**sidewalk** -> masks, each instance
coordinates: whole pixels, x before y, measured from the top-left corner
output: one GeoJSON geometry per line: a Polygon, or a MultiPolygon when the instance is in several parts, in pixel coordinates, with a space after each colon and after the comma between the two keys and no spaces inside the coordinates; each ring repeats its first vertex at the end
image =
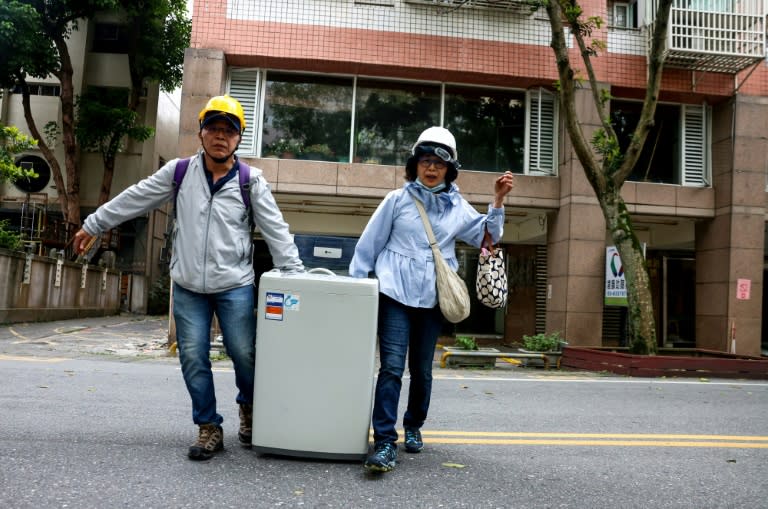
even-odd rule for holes
{"type": "Polygon", "coordinates": [[[93,355],[101,355],[132,358],[172,359],[167,349],[168,318],[163,316],[149,316],[129,314],[122,314],[113,316],[84,318],[46,322],[17,323],[0,325],[0,354],[49,357],[79,357],[93,355]]]}
{"type": "MultiPolygon", "coordinates": [[[[126,313],[114,316],[82,318],[49,322],[38,322],[7,324],[0,325],[0,356],[11,357],[68,358],[87,358],[97,356],[125,361],[132,360],[178,363],[178,357],[168,351],[168,316],[146,316],[126,313]]],[[[575,373],[553,368],[545,370],[539,365],[520,363],[512,359],[499,358],[486,367],[447,366],[441,368],[442,346],[452,346],[446,338],[440,338],[434,357],[434,376],[465,376],[469,374],[482,377],[490,377],[503,373],[512,373],[516,376],[555,376],[575,373]]],[[[213,341],[212,352],[222,349],[221,343],[213,341]]],[[[500,345],[499,350],[508,350],[500,345]]],[[[216,362],[227,362],[218,358],[216,362]]]]}

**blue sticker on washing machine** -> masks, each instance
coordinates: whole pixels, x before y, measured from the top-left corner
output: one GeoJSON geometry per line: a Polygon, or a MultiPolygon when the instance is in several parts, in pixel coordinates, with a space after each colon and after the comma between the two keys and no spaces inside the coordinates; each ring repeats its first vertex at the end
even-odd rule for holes
{"type": "Polygon", "coordinates": [[[300,296],[297,294],[286,294],[284,301],[284,307],[286,311],[299,311],[300,307],[300,296]]]}
{"type": "Polygon", "coordinates": [[[265,305],[265,319],[272,320],[282,321],[285,307],[285,296],[283,293],[273,292],[266,292],[265,305]]]}

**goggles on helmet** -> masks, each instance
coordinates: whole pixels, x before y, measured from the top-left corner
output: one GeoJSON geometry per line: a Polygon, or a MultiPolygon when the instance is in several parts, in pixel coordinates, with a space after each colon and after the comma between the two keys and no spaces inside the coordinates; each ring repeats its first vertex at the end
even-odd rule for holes
{"type": "Polygon", "coordinates": [[[433,154],[447,163],[452,164],[457,170],[460,166],[457,160],[453,159],[451,153],[445,148],[441,146],[432,144],[420,144],[415,148],[414,153],[418,156],[426,154],[433,154]]]}

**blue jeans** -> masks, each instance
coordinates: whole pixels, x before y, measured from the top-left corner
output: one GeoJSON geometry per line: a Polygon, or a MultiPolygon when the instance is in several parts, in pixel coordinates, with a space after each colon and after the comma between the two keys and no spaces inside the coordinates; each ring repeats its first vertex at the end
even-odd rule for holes
{"type": "Polygon", "coordinates": [[[210,331],[214,312],[218,318],[227,355],[231,358],[234,366],[236,385],[239,390],[236,403],[251,404],[253,399],[254,381],[255,341],[254,288],[250,285],[212,294],[201,294],[187,290],[174,283],[173,290],[173,312],[176,328],[176,337],[182,374],[192,401],[193,422],[198,425],[211,423],[221,425],[223,417],[216,412],[216,401],[210,357],[210,331]]]}
{"type": "Polygon", "coordinates": [[[380,359],[381,364],[376,386],[374,407],[372,417],[375,445],[397,441],[398,435],[396,431],[397,413],[407,353],[410,378],[407,409],[403,421],[404,426],[410,428],[420,428],[426,419],[429,407],[431,392],[434,351],[443,320],[439,307],[429,309],[406,306],[380,293],[379,303],[378,328],[380,359]]]}

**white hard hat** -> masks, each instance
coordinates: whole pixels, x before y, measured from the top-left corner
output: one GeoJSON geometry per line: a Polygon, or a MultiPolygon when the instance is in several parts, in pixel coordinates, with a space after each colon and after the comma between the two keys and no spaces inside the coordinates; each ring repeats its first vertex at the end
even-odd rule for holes
{"type": "Polygon", "coordinates": [[[415,154],[416,147],[422,144],[435,143],[445,146],[450,149],[452,158],[454,161],[458,159],[455,139],[451,132],[442,127],[434,126],[423,131],[412,148],[412,154],[415,154]]]}

